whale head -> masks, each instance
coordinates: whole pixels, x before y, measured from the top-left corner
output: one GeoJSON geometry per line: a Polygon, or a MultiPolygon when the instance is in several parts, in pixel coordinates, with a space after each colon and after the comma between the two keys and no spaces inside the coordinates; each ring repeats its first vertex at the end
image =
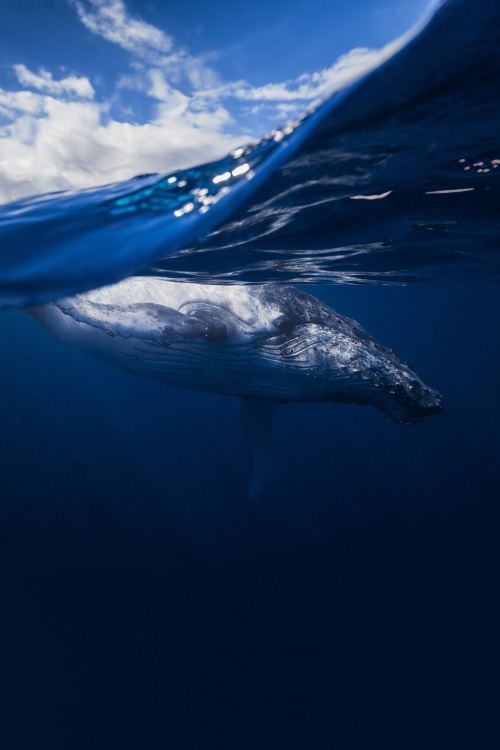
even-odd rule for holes
{"type": "Polygon", "coordinates": [[[414,424],[421,421],[425,417],[442,412],[444,408],[442,395],[422,378],[408,365],[397,358],[391,351],[379,352],[379,369],[372,370],[371,376],[366,379],[367,391],[366,400],[384,412],[397,424],[414,424]]]}
{"type": "Polygon", "coordinates": [[[444,407],[442,395],[431,386],[408,365],[400,360],[392,351],[381,344],[356,322],[332,312],[335,317],[334,321],[296,326],[293,331],[288,331],[287,340],[280,343],[280,357],[304,373],[310,400],[321,400],[339,403],[371,404],[389,416],[397,424],[413,424],[430,415],[442,412],[444,407]]]}
{"type": "Polygon", "coordinates": [[[411,424],[421,421],[424,417],[440,413],[445,409],[442,395],[422,378],[415,373],[413,369],[401,362],[399,369],[395,371],[391,369],[388,373],[384,390],[384,394],[380,400],[380,408],[388,413],[394,422],[401,424],[411,424]]]}
{"type": "Polygon", "coordinates": [[[385,413],[397,424],[411,424],[421,421],[424,417],[444,411],[442,395],[416,373],[412,367],[399,359],[391,350],[381,344],[356,321],[341,315],[317,300],[297,290],[290,291],[289,299],[282,289],[280,295],[284,313],[281,318],[275,321],[279,328],[279,334],[268,338],[260,348],[261,355],[273,358],[276,372],[276,382],[280,382],[284,392],[295,387],[297,391],[289,396],[289,400],[320,400],[341,403],[371,404],[385,413]]]}

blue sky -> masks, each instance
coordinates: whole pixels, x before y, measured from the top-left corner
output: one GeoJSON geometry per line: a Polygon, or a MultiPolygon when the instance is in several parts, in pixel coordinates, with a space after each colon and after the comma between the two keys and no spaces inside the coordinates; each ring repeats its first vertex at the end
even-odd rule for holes
{"type": "Polygon", "coordinates": [[[397,41],[425,12],[430,0],[301,0],[233,0],[192,1],[188,3],[127,0],[2,0],[0,7],[0,202],[50,190],[80,188],[128,178],[137,173],[167,171],[217,158],[236,145],[264,134],[387,57],[397,48],[397,41]]]}

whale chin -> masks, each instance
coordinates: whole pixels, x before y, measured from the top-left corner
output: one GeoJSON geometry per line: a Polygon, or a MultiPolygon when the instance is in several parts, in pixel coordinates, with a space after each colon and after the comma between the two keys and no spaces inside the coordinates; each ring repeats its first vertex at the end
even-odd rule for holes
{"type": "Polygon", "coordinates": [[[388,414],[388,415],[395,424],[408,425],[412,425],[421,422],[425,417],[439,414],[444,411],[444,403],[443,398],[440,393],[436,391],[432,392],[421,397],[416,401],[410,400],[406,403],[402,400],[378,407],[388,414]]]}

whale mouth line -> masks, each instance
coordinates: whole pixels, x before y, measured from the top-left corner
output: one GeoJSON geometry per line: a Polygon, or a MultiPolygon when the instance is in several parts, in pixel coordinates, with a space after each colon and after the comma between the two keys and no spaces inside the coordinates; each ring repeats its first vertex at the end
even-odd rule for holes
{"type": "Polygon", "coordinates": [[[444,405],[442,397],[438,394],[434,402],[424,404],[399,402],[395,407],[393,403],[386,411],[395,424],[408,425],[412,425],[423,421],[424,417],[440,414],[444,411],[444,405]]]}

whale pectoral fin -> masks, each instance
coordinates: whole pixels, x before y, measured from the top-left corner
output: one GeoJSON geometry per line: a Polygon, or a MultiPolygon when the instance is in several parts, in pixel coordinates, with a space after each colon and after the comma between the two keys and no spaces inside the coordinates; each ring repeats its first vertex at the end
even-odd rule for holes
{"type": "Polygon", "coordinates": [[[272,452],[272,438],[273,416],[280,405],[268,399],[256,398],[241,398],[241,414],[252,463],[252,472],[248,495],[249,499],[257,499],[265,488],[271,466],[272,452]]]}

